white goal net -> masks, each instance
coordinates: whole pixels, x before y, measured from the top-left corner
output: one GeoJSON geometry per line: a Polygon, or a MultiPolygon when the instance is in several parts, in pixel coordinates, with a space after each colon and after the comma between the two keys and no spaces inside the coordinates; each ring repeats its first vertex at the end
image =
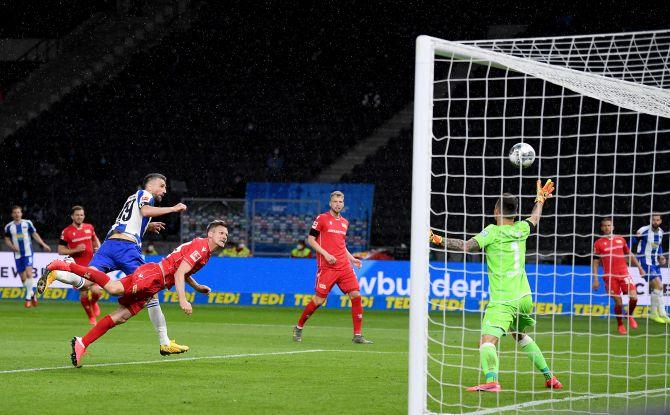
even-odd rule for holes
{"type": "MultiPolygon", "coordinates": [[[[670,407],[670,325],[649,320],[649,284],[630,268],[637,289],[636,330],[626,324],[628,335],[618,333],[614,307],[602,284],[594,291],[591,268],[594,242],[600,237],[601,218],[612,217],[615,232],[629,243],[640,227],[649,225],[652,213],[663,215],[665,230],[670,217],[670,30],[571,37],[453,42],[422,36],[417,41],[413,161],[409,413],[505,413],[562,411],[568,413],[621,413],[670,407]],[[468,392],[466,387],[484,383],[479,354],[482,318],[489,301],[485,253],[465,254],[427,243],[429,231],[466,241],[494,222],[493,207],[503,191],[519,196],[521,219],[531,215],[537,178],[556,181],[556,195],[546,203],[538,230],[527,239],[526,271],[533,293],[535,326],[527,331],[542,351],[550,368],[565,387],[559,390],[545,388],[544,378],[513,339],[505,335],[498,344],[500,393],[468,392]],[[523,171],[506,160],[510,148],[519,141],[532,145],[538,155],[533,165],[523,171]]],[[[665,303],[670,304],[668,265],[662,268],[665,303]]],[[[622,296],[625,314],[630,298],[622,296]]],[[[667,235],[660,244],[667,250],[667,235]]]]}

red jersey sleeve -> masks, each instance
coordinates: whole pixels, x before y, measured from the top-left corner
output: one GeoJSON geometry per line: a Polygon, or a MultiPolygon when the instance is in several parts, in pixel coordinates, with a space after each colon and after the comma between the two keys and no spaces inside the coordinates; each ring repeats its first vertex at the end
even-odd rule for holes
{"type": "Polygon", "coordinates": [[[183,260],[193,267],[200,261],[203,259],[203,255],[199,252],[203,245],[198,241],[194,240],[184,248],[183,260]]]}
{"type": "Polygon", "coordinates": [[[602,255],[601,244],[600,245],[600,240],[599,240],[595,242],[594,247],[594,254],[599,256],[602,255]]]}
{"type": "Polygon", "coordinates": [[[323,229],[323,220],[322,216],[324,215],[320,215],[316,217],[312,225],[311,229],[316,231],[320,233],[323,229]]]}
{"type": "Polygon", "coordinates": [[[65,242],[68,243],[71,241],[68,238],[66,230],[68,229],[64,229],[61,233],[60,237],[60,241],[61,240],[65,242]]]}
{"type": "Polygon", "coordinates": [[[623,244],[622,247],[624,254],[628,254],[631,252],[626,240],[622,237],[620,237],[621,240],[623,244]]]}

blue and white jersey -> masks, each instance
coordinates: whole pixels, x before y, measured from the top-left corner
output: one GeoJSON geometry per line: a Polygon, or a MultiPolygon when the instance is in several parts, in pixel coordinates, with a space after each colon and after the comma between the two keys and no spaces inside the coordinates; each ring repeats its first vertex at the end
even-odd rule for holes
{"type": "Polygon", "coordinates": [[[663,230],[659,227],[655,233],[650,225],[642,226],[637,232],[637,235],[633,236],[632,244],[638,243],[637,248],[637,253],[638,259],[642,266],[658,266],[658,256],[663,253],[662,244],[663,230]]]}
{"type": "Polygon", "coordinates": [[[22,219],[19,223],[12,221],[4,227],[6,237],[10,238],[14,245],[19,248],[19,252],[14,252],[15,259],[26,257],[33,255],[32,242],[31,235],[37,231],[31,221],[22,219]]]}
{"type": "Polygon", "coordinates": [[[152,194],[144,190],[140,190],[128,197],[121,211],[117,217],[115,224],[111,228],[106,237],[108,237],[115,233],[122,233],[134,238],[137,244],[141,246],[143,236],[146,230],[148,224],[152,218],[142,216],[141,212],[141,208],[146,205],[153,206],[155,202],[152,194]]]}

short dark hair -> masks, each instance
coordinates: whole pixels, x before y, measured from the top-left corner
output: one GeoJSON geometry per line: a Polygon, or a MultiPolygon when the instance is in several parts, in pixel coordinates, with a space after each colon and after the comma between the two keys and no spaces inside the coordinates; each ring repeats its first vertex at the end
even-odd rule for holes
{"type": "Polygon", "coordinates": [[[158,173],[150,173],[145,176],[143,180],[142,187],[144,188],[151,180],[159,178],[165,181],[167,181],[166,176],[162,174],[158,173]]]}
{"type": "Polygon", "coordinates": [[[513,217],[517,214],[518,206],[518,202],[517,197],[510,193],[503,193],[500,198],[496,204],[503,217],[513,217]]]}
{"type": "Polygon", "coordinates": [[[23,211],[23,208],[21,206],[17,205],[13,205],[11,209],[12,213],[15,209],[21,209],[19,210],[23,211]]]}
{"type": "Polygon", "coordinates": [[[608,216],[604,217],[602,217],[600,222],[601,226],[604,222],[609,221],[613,223],[613,221],[612,217],[608,216]]]}
{"type": "Polygon", "coordinates": [[[207,234],[212,229],[219,226],[222,226],[227,228],[228,226],[227,222],[224,220],[216,219],[218,220],[214,220],[207,225],[206,232],[207,234]]]}
{"type": "Polygon", "coordinates": [[[71,215],[75,213],[75,212],[80,210],[84,210],[84,207],[79,205],[76,205],[71,208],[71,215]]]}

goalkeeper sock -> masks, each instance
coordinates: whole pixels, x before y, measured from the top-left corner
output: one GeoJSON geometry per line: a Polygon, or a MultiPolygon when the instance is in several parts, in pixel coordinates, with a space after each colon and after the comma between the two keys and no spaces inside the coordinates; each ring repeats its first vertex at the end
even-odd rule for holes
{"type": "Polygon", "coordinates": [[[519,345],[529,358],[533,363],[536,368],[541,372],[546,380],[552,379],[553,375],[547,364],[545,359],[539,347],[530,336],[526,335],[519,341],[519,345]]]}
{"type": "Polygon", "coordinates": [[[487,342],[480,345],[480,359],[482,368],[486,378],[486,382],[498,381],[498,375],[499,361],[497,353],[496,347],[493,343],[487,342]]]}
{"type": "Polygon", "coordinates": [[[297,327],[300,329],[302,329],[307,320],[307,319],[321,306],[316,304],[312,299],[305,308],[298,322],[297,327]]]}
{"type": "Polygon", "coordinates": [[[108,330],[112,328],[116,325],[112,319],[108,314],[96,324],[82,339],[82,342],[86,348],[92,343],[105,334],[108,330]]]}
{"type": "Polygon", "coordinates": [[[621,305],[615,305],[614,308],[614,312],[616,316],[617,322],[617,323],[619,326],[623,325],[622,314],[623,310],[621,305]]]}
{"type": "Polygon", "coordinates": [[[628,315],[632,317],[637,304],[637,299],[629,299],[628,314],[628,315]]]}
{"type": "Polygon", "coordinates": [[[354,335],[362,335],[362,325],[363,313],[362,300],[360,296],[351,299],[351,312],[352,316],[353,326],[354,335]]]}

